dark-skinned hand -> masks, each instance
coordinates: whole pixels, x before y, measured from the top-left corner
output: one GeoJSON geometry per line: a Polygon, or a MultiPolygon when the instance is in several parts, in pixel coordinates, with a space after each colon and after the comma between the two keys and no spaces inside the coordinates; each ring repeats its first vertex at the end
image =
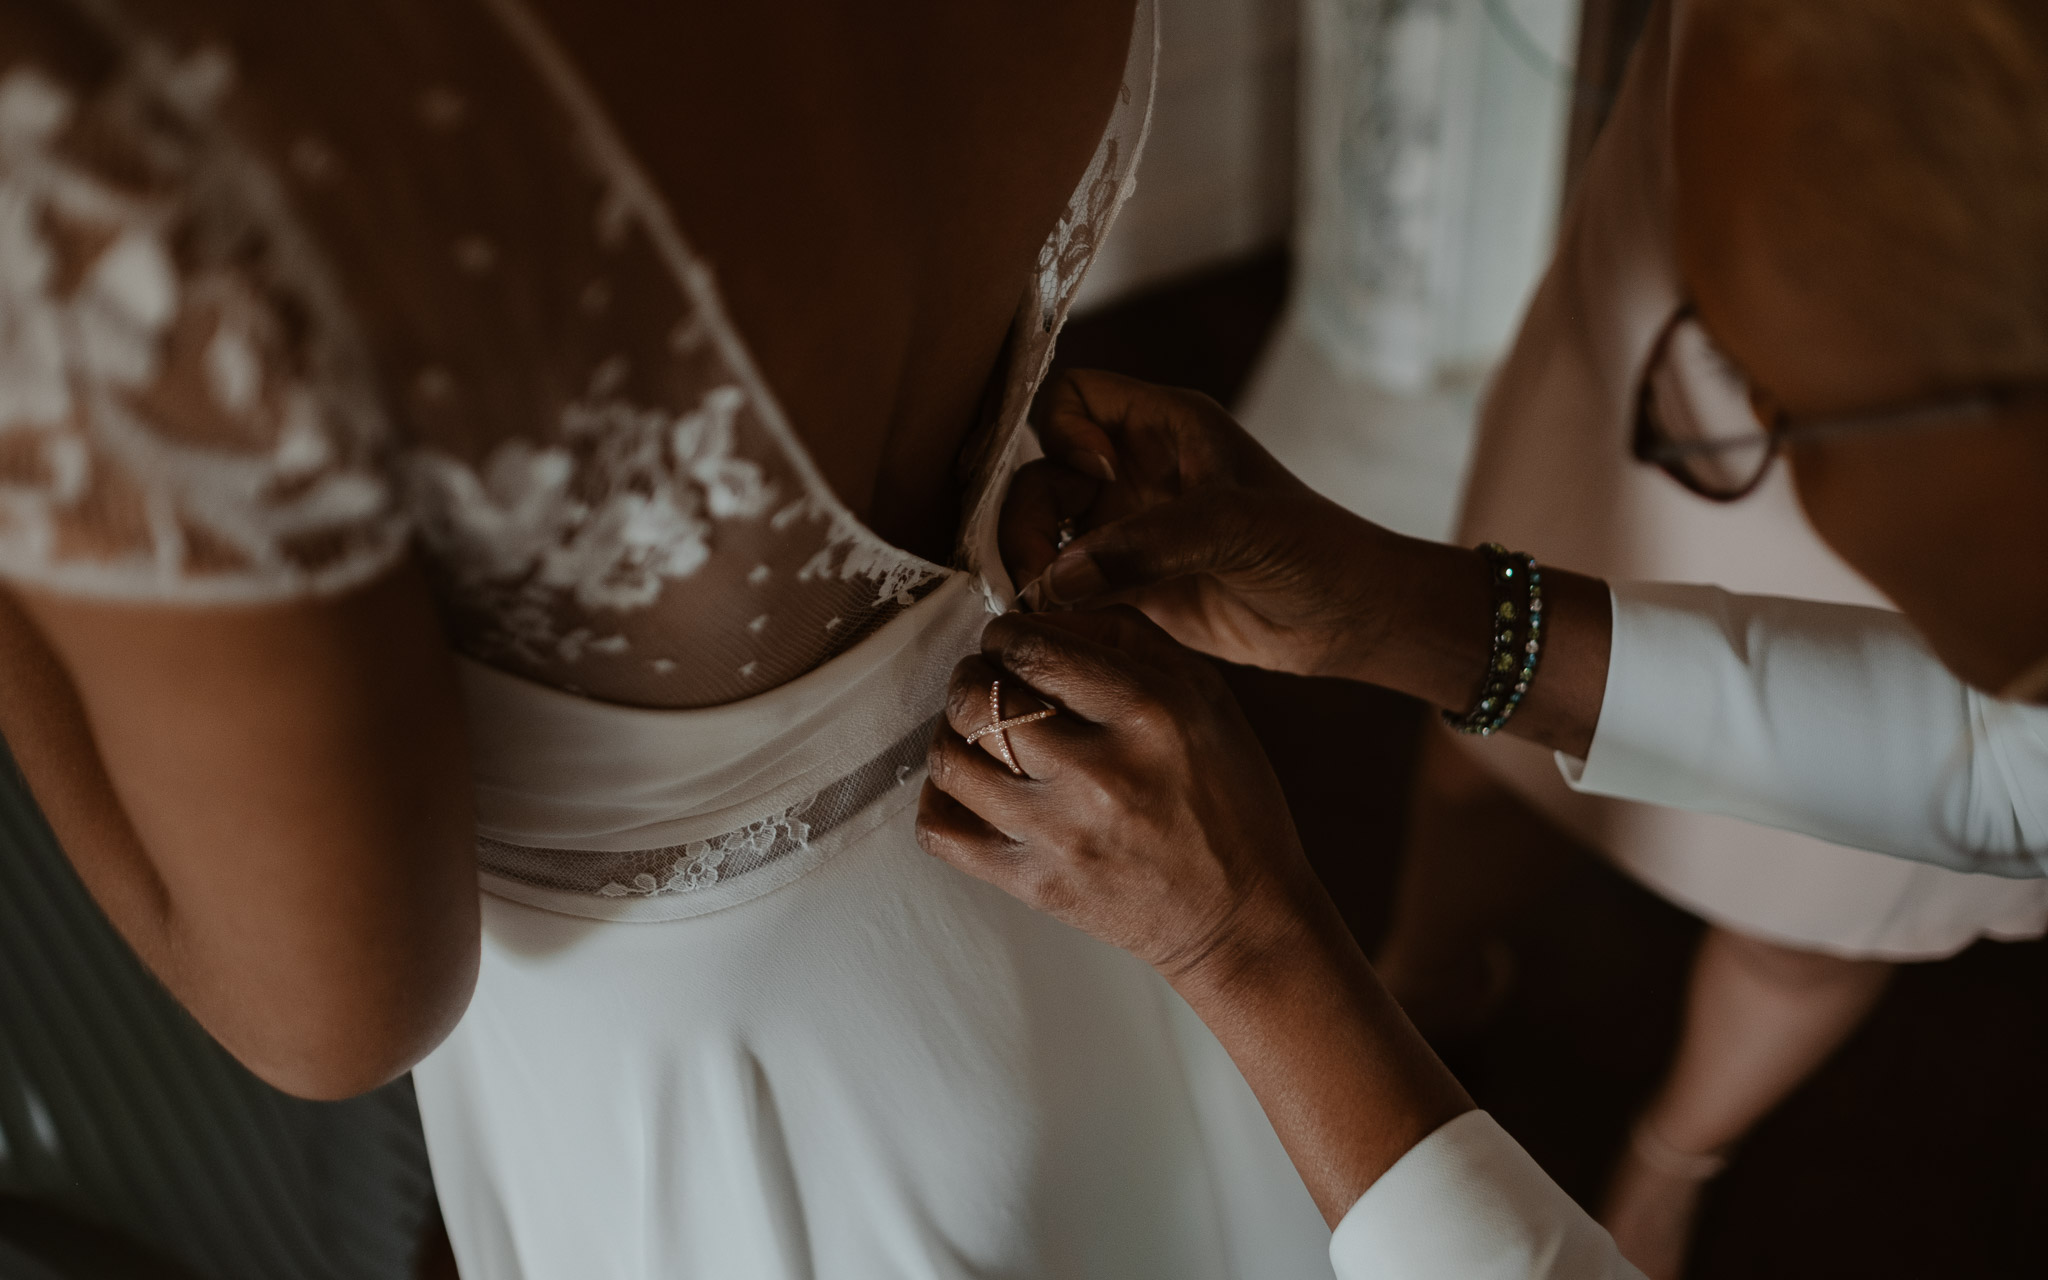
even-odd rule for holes
{"type": "Polygon", "coordinates": [[[1216,402],[1196,392],[1160,387],[1108,373],[1081,371],[1067,375],[1055,389],[1040,435],[1047,457],[1020,470],[1006,504],[1001,529],[1003,555],[1014,580],[1027,585],[1025,604],[1036,609],[1096,606],[1113,601],[1134,604],[1183,644],[1235,662],[1307,674],[1341,674],[1350,666],[1346,654],[1370,643],[1378,609],[1371,567],[1387,534],[1312,491],[1266,452],[1216,402]],[[1080,534],[1062,553],[1056,549],[1063,521],[1080,534]]]}
{"type": "Polygon", "coordinates": [[[981,651],[957,665],[920,800],[916,834],[926,851],[1149,964],[1175,988],[1230,1053],[1330,1224],[1335,1224],[1373,1181],[1425,1136],[1473,1104],[1386,995],[1306,861],[1279,786],[1241,712],[1213,668],[1131,608],[1097,612],[1004,616],[988,625],[981,651]],[[964,736],[990,723],[990,684],[1002,680],[1002,718],[1056,706],[1059,714],[1009,731],[1015,774],[992,736],[968,744],[964,736]]]}
{"type": "MultiPolygon", "coordinates": [[[[1226,660],[1299,674],[1355,679],[1394,688],[1456,713],[1472,706],[1488,663],[1493,609],[1491,571],[1477,551],[1394,534],[1318,495],[1265,451],[1217,403],[1195,392],[1159,387],[1105,372],[1072,372],[1056,387],[1040,434],[1047,456],[1018,472],[1001,517],[1001,551],[1026,608],[1039,611],[1131,604],[1183,644],[1226,660]]],[[[1589,746],[1604,695],[1610,628],[1608,589],[1599,580],[1545,566],[1546,641],[1540,677],[1507,730],[1582,758],[1589,746]]]]}
{"type": "Polygon", "coordinates": [[[1280,788],[1248,724],[1215,670],[1132,609],[998,618],[987,627],[982,651],[957,665],[949,693],[947,719],[930,752],[930,774],[919,803],[918,837],[925,850],[1035,907],[1139,957],[1177,984],[1219,965],[1237,964],[1299,928],[1301,913],[1327,914],[1327,900],[1306,861],[1280,788]],[[1002,679],[1004,717],[1055,705],[1061,714],[1010,731],[1011,750],[1025,777],[1011,773],[993,736],[968,745],[965,735],[990,722],[989,689],[1002,679]]]}

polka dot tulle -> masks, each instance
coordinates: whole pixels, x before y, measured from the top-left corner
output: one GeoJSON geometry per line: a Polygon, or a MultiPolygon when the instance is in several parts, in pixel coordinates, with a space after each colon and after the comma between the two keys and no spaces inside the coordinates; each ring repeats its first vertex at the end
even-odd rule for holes
{"type": "MultiPolygon", "coordinates": [[[[644,706],[718,705],[775,687],[845,651],[922,597],[951,571],[881,541],[826,486],[758,374],[701,261],[573,68],[520,0],[438,6],[315,4],[303,21],[329,55],[283,71],[250,62],[209,27],[227,3],[152,7],[147,27],[111,0],[72,0],[107,55],[99,80],[66,77],[78,50],[29,50],[0,73],[0,574],[55,590],[153,602],[276,601],[357,587],[418,548],[459,647],[476,658],[576,693],[644,706]],[[345,77],[374,61],[380,91],[360,92],[345,77]]],[[[1143,109],[1125,102],[1023,291],[1002,408],[979,472],[991,475],[1039,377],[1065,307],[1128,180],[1143,109]]]]}

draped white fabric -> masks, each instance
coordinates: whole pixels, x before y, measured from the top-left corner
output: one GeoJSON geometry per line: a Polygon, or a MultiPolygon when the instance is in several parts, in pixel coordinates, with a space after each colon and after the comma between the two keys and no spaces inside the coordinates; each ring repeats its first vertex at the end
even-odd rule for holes
{"type": "MultiPolygon", "coordinates": [[[[415,1071],[441,1202],[466,1276],[495,1280],[553,1277],[1062,1277],[1126,1280],[1288,1280],[1329,1275],[1324,1226],[1249,1089],[1217,1041],[1149,968],[922,854],[912,834],[919,769],[799,854],[700,892],[642,899],[496,891],[485,899],[483,964],[475,999],[453,1036],[415,1071]]],[[[760,713],[739,730],[748,790],[772,797],[808,770],[809,747],[841,730],[907,716],[893,662],[867,662],[870,647],[972,648],[987,603],[950,583],[862,646],[800,681],[834,708],[828,728],[771,695],[729,708],[653,713],[587,704],[586,726],[613,717],[623,743],[688,747],[698,727],[760,713]]],[[[616,794],[620,827],[641,821],[648,796],[703,814],[728,815],[731,792],[715,769],[698,786],[641,772],[607,793],[597,778],[558,807],[536,792],[499,811],[564,835],[600,816],[593,797],[616,794]]],[[[520,767],[517,747],[498,753],[501,779],[520,767]]]]}

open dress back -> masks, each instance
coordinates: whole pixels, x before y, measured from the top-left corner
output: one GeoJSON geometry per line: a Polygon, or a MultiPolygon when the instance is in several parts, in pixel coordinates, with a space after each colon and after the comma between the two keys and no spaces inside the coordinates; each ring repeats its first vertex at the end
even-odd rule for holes
{"type": "Polygon", "coordinates": [[[10,319],[0,380],[0,572],[53,591],[193,605],[289,600],[366,583],[416,545],[462,655],[477,780],[485,930],[479,988],[461,1024],[414,1073],[439,1196],[463,1273],[472,1280],[614,1277],[1326,1277],[1323,1225],[1254,1099],[1214,1039],[1150,969],[924,856],[913,841],[914,802],[949,670],[1013,593],[992,547],[1001,488],[1027,446],[1023,418],[1079,282],[1130,187],[1150,110],[1157,41],[1152,0],[1139,4],[1122,86],[1102,141],[1027,280],[970,464],[960,544],[949,566],[916,558],[869,532],[825,485],[727,316],[710,273],[569,57],[523,0],[261,6],[73,0],[105,56],[22,61],[0,73],[0,275],[10,319]]]}

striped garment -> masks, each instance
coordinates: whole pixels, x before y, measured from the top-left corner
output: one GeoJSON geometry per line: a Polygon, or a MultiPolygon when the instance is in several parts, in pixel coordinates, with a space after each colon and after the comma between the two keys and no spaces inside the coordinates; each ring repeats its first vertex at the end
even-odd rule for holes
{"type": "MultiPolygon", "coordinates": [[[[0,1195],[43,1202],[109,1227],[208,1280],[401,1280],[412,1275],[418,1240],[432,1202],[431,1181],[409,1078],[347,1103],[317,1103],[291,1098],[262,1083],[221,1049],[152,977],[106,920],[68,864],[5,749],[0,747],[0,1195]]],[[[0,1280],[50,1275],[0,1240],[0,1280]]]]}

